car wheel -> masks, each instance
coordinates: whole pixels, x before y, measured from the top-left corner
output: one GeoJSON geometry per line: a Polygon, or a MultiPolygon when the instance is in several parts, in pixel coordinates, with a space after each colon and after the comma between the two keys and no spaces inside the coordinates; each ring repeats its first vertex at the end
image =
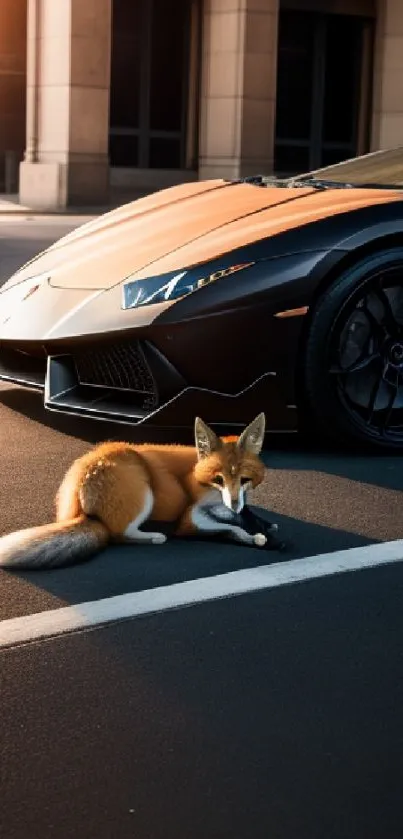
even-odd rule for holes
{"type": "Polygon", "coordinates": [[[347,270],[329,287],[324,291],[313,310],[305,350],[303,375],[305,395],[310,418],[314,427],[327,435],[344,440],[351,438],[376,447],[403,449],[403,249],[395,248],[368,257],[347,270]]]}

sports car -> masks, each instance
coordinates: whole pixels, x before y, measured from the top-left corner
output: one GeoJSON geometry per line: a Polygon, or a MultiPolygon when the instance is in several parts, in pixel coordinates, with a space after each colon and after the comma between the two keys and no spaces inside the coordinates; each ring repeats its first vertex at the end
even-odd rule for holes
{"type": "Polygon", "coordinates": [[[259,176],[234,180],[215,179],[177,185],[128,203],[72,231],[17,271],[0,290],[0,379],[43,390],[45,407],[49,410],[146,427],[153,428],[190,429],[197,414],[221,432],[235,431],[264,409],[268,431],[308,430],[356,443],[402,448],[403,442],[403,147],[375,153],[290,179],[259,176]]]}

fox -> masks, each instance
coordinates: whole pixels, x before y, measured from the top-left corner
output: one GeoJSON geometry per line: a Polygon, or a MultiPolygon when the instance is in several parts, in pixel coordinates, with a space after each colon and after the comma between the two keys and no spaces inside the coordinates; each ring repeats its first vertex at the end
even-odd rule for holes
{"type": "Polygon", "coordinates": [[[48,569],[66,566],[88,559],[111,543],[163,545],[167,537],[163,532],[139,529],[147,522],[155,526],[162,522],[173,523],[173,535],[185,537],[201,534],[219,534],[246,545],[265,546],[268,537],[263,532],[251,533],[237,523],[245,504],[248,490],[257,487],[263,480],[266,469],[260,456],[264,441],[266,420],[262,412],[237,436],[220,437],[198,416],[194,423],[194,445],[102,442],[75,460],[65,474],[56,495],[56,522],[20,530],[0,537],[0,567],[14,569],[48,569]]]}

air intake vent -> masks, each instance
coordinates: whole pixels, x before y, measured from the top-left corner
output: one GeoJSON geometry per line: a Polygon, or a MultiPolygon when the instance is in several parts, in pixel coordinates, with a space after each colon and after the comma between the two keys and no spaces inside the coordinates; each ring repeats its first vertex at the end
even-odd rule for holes
{"type": "Polygon", "coordinates": [[[74,358],[78,378],[81,385],[85,385],[134,392],[146,396],[147,407],[151,408],[157,405],[157,392],[154,380],[139,342],[106,345],[101,348],[91,348],[79,354],[75,353],[74,358]]]}

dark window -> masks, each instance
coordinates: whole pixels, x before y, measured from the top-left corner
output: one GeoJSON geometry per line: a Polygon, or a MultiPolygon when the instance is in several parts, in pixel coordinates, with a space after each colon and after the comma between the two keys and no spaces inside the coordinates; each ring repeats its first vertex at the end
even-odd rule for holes
{"type": "Polygon", "coordinates": [[[345,146],[339,147],[336,146],[331,148],[324,148],[322,152],[321,161],[321,167],[327,166],[334,165],[346,158],[345,146]]]}
{"type": "Polygon", "coordinates": [[[113,34],[109,152],[112,166],[120,166],[152,168],[180,168],[185,165],[187,94],[189,63],[190,18],[191,0],[176,0],[174,5],[162,0],[114,0],[113,7],[113,34]]]}
{"type": "Polygon", "coordinates": [[[178,139],[166,138],[167,139],[152,137],[150,141],[150,157],[149,164],[151,168],[180,168],[181,162],[181,155],[180,142],[178,139]]]}
{"type": "Polygon", "coordinates": [[[287,12],[280,15],[279,28],[277,102],[276,127],[278,138],[301,139],[309,139],[311,131],[312,85],[314,50],[314,38],[313,15],[301,12],[287,12]]]}
{"type": "Polygon", "coordinates": [[[124,135],[114,134],[110,136],[110,142],[109,153],[114,166],[121,167],[125,167],[129,168],[138,165],[138,137],[131,135],[124,135]]]}
{"type": "Polygon", "coordinates": [[[175,0],[175,9],[173,13],[171,5],[164,0],[154,0],[152,27],[151,52],[150,107],[150,129],[181,132],[184,101],[184,82],[186,67],[187,44],[189,0],[175,0]]]}
{"type": "Polygon", "coordinates": [[[138,128],[140,120],[140,100],[141,78],[143,14],[142,3],[134,3],[121,0],[113,0],[113,36],[111,66],[111,89],[110,122],[113,127],[131,127],[138,128]]]}
{"type": "Polygon", "coordinates": [[[356,125],[357,104],[359,93],[359,87],[361,48],[361,34],[359,22],[353,19],[335,16],[329,20],[326,29],[325,52],[324,104],[323,123],[323,142],[354,144],[356,125]]]}
{"type": "MultiPolygon", "coordinates": [[[[275,171],[281,175],[301,173],[353,157],[357,154],[358,125],[360,110],[364,34],[372,23],[366,19],[347,15],[325,14],[286,9],[280,12],[278,51],[275,157],[275,171]]],[[[359,152],[368,151],[368,147],[359,152]]]]}
{"type": "Polygon", "coordinates": [[[280,175],[286,175],[291,172],[307,172],[309,169],[309,146],[302,147],[297,145],[295,146],[286,146],[278,144],[277,143],[275,151],[275,171],[280,175]]]}

